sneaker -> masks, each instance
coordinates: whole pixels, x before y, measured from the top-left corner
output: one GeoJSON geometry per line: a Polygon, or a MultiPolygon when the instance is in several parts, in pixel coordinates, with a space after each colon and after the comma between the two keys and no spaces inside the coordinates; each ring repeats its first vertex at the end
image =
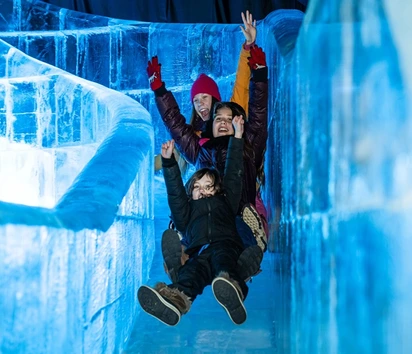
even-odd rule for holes
{"type": "Polygon", "coordinates": [[[233,323],[239,325],[245,322],[247,317],[246,310],[243,304],[243,296],[238,284],[233,280],[229,278],[227,273],[222,273],[212,281],[212,290],[215,297],[221,306],[225,309],[233,323]]]}
{"type": "Polygon", "coordinates": [[[162,236],[161,245],[161,249],[164,261],[164,267],[166,272],[173,283],[176,283],[178,279],[178,271],[181,266],[182,249],[179,235],[176,231],[171,229],[167,229],[162,236]]]}
{"type": "Polygon", "coordinates": [[[264,253],[267,249],[267,236],[264,229],[260,215],[258,213],[252,204],[246,204],[243,208],[241,214],[242,218],[252,231],[256,239],[258,245],[264,253]]]}
{"type": "Polygon", "coordinates": [[[178,324],[180,320],[181,316],[180,312],[177,308],[167,301],[157,292],[153,289],[144,285],[139,288],[138,293],[138,300],[144,311],[150,315],[156,318],[165,324],[170,326],[174,326],[178,324]]]}
{"type": "Polygon", "coordinates": [[[188,297],[178,290],[167,287],[165,283],[159,283],[153,288],[144,285],[139,288],[138,293],[138,300],[144,311],[169,326],[176,326],[180,321],[181,315],[187,313],[190,309],[191,303],[188,297]]]}
{"type": "Polygon", "coordinates": [[[253,277],[261,272],[260,265],[262,261],[263,257],[263,251],[258,245],[254,245],[247,248],[241,253],[237,262],[238,269],[239,275],[245,282],[249,281],[253,277]]]}

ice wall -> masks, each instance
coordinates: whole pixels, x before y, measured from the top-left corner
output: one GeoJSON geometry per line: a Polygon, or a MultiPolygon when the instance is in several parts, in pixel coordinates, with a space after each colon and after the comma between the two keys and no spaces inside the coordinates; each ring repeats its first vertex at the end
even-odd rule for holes
{"type": "Polygon", "coordinates": [[[150,115],[141,105],[126,96],[94,83],[85,81],[58,69],[30,58],[4,42],[0,41],[0,212],[0,340],[0,353],[43,353],[78,352],[79,348],[88,353],[117,352],[123,348],[130,332],[136,310],[135,294],[139,285],[147,279],[154,252],[153,225],[153,134],[150,115]]]}
{"type": "Polygon", "coordinates": [[[38,1],[22,1],[21,11],[14,10],[11,6],[3,12],[5,19],[0,38],[33,57],[67,71],[75,75],[106,86],[124,93],[139,101],[152,114],[155,133],[155,150],[159,150],[161,142],[169,137],[153,102],[153,94],[149,89],[146,70],[148,58],[157,54],[162,64],[162,77],[168,88],[174,91],[178,102],[184,114],[189,118],[191,111],[191,105],[187,97],[191,82],[202,72],[209,73],[218,81],[223,99],[230,99],[239,52],[244,38],[237,25],[173,24],[157,24],[109,19],[104,17],[87,15],[63,9],[38,1]]]}
{"type": "Polygon", "coordinates": [[[285,18],[273,16],[276,26],[267,29],[267,42],[274,39],[278,48],[277,67],[272,74],[272,86],[278,89],[272,94],[273,116],[270,127],[269,160],[266,169],[270,185],[277,186],[268,192],[269,204],[277,206],[271,216],[279,215],[277,248],[291,256],[291,353],[409,353],[412,348],[412,342],[405,329],[411,326],[411,267],[409,254],[411,247],[411,205],[412,134],[408,87],[411,82],[401,63],[410,60],[404,53],[411,53],[410,42],[394,40],[393,33],[399,34],[398,26],[406,25],[389,19],[387,10],[402,12],[403,7],[379,1],[311,1],[293,52],[287,38],[293,38],[296,19],[289,15],[285,18]]]}

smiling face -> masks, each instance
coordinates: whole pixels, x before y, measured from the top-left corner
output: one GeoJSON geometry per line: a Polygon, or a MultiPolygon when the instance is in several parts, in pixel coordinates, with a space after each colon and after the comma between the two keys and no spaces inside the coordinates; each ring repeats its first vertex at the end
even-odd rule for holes
{"type": "Polygon", "coordinates": [[[194,183],[192,193],[192,200],[196,200],[209,197],[215,195],[216,191],[214,184],[214,182],[210,175],[206,174],[205,175],[194,183]]]}
{"type": "Polygon", "coordinates": [[[234,128],[232,124],[232,111],[230,108],[226,107],[222,107],[217,110],[216,111],[213,122],[213,136],[216,137],[224,136],[229,135],[234,135],[234,128]]]}
{"type": "Polygon", "coordinates": [[[212,105],[212,96],[209,94],[203,93],[199,93],[194,96],[193,100],[193,104],[195,109],[197,113],[202,119],[204,121],[206,121],[210,119],[210,113],[212,105]]]}

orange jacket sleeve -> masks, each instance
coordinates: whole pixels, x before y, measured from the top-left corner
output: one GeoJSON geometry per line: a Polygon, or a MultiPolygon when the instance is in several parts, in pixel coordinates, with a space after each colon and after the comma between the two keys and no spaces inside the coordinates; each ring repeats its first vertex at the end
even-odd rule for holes
{"type": "Polygon", "coordinates": [[[230,101],[239,104],[245,111],[248,116],[249,89],[249,85],[251,76],[251,72],[250,68],[248,64],[248,58],[250,55],[250,51],[244,49],[243,44],[242,46],[239,58],[235,81],[232,94],[230,101]]]}

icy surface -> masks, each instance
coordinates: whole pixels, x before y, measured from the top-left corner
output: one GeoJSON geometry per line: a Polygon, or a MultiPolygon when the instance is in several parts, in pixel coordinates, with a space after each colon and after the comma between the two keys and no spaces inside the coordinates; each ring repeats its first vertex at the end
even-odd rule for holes
{"type": "Polygon", "coordinates": [[[268,41],[274,36],[280,48],[276,68],[271,76],[271,86],[277,89],[272,98],[273,106],[266,174],[272,188],[265,193],[274,219],[275,248],[291,255],[291,353],[407,353],[411,351],[412,341],[404,329],[412,326],[411,301],[406,300],[412,289],[410,279],[410,260],[405,255],[412,247],[411,230],[412,185],[410,177],[412,165],[412,139],[409,79],[398,58],[404,53],[411,53],[411,48],[397,47],[393,37],[400,22],[391,21],[381,1],[338,1],[332,2],[312,1],[302,25],[294,51],[281,43],[293,35],[294,21],[286,26],[286,19],[281,19],[273,30],[265,31],[268,41]]]}
{"type": "MultiPolygon", "coordinates": [[[[239,352],[239,348],[258,353],[412,353],[412,341],[407,329],[412,327],[411,280],[411,250],[412,163],[411,151],[412,137],[410,101],[412,85],[410,63],[412,53],[409,17],[405,15],[410,6],[400,1],[325,1],[312,0],[302,26],[303,15],[297,11],[278,11],[258,23],[258,42],[265,49],[270,70],[269,137],[265,168],[267,180],[264,196],[270,215],[271,236],[270,249],[276,253],[265,256],[264,270],[256,284],[252,283],[247,305],[251,321],[246,327],[234,328],[216,308],[210,293],[204,296],[176,329],[166,328],[150,317],[140,313],[128,348],[128,352],[239,352]]],[[[156,152],[161,142],[168,137],[153,102],[153,93],[148,90],[146,70],[147,60],[157,54],[162,65],[162,78],[175,95],[184,115],[189,118],[191,108],[188,95],[191,83],[200,72],[211,73],[218,82],[224,100],[230,97],[242,36],[237,25],[184,25],[136,23],[93,17],[55,8],[40,2],[15,1],[22,7],[14,7],[3,1],[1,38],[32,56],[76,75],[125,93],[140,102],[153,117],[154,145],[156,152]]],[[[146,173],[141,174],[139,180],[145,188],[135,186],[136,203],[123,203],[120,210],[127,205],[134,210],[147,210],[143,196],[154,184],[146,172],[151,156],[145,154],[146,173]]],[[[38,66],[31,63],[0,66],[0,71],[18,86],[23,76],[20,72],[36,72],[38,66]]],[[[12,144],[26,142],[39,149],[52,148],[33,136],[34,127],[28,126],[12,144]]],[[[7,205],[0,214],[16,218],[34,211],[7,205]]],[[[13,95],[24,108],[19,114],[33,114],[30,103],[9,88],[7,99],[13,95]]],[[[156,213],[156,238],[167,223],[164,208],[156,213]]],[[[152,276],[165,281],[157,249],[152,276]]],[[[43,156],[39,163],[21,167],[29,171],[38,170],[51,163],[43,156]]],[[[77,137],[75,119],[64,127],[68,136],[77,137]]],[[[103,332],[116,322],[98,316],[103,332]]],[[[7,57],[14,56],[23,62],[28,60],[16,52],[8,52],[7,57]]],[[[74,194],[67,201],[67,207],[83,194],[74,194]]],[[[78,141],[79,147],[101,141],[78,141]]],[[[58,75],[49,66],[43,74],[58,75]]],[[[149,258],[142,268],[148,272],[151,265],[149,258]]],[[[7,120],[0,106],[0,122],[7,120]]],[[[113,345],[108,341],[105,349],[111,353],[113,345]]],[[[80,179],[76,181],[80,191],[84,185],[80,179]]],[[[146,236],[154,243],[154,231],[146,236]]],[[[160,194],[155,202],[165,203],[160,194]]],[[[40,90],[27,86],[32,93],[40,90]]],[[[50,224],[57,221],[50,216],[50,224]]]]}
{"type": "Polygon", "coordinates": [[[1,261],[0,276],[1,296],[0,347],[2,353],[77,353],[81,347],[85,353],[104,353],[110,348],[116,352],[124,345],[123,341],[128,338],[132,321],[130,314],[136,311],[135,295],[141,279],[147,278],[148,269],[145,265],[151,261],[150,240],[146,235],[153,232],[151,224],[138,219],[129,219],[120,217],[107,232],[93,231],[83,231],[75,232],[42,226],[32,227],[17,225],[0,226],[0,236],[2,243],[0,250],[1,261]]]}
{"type": "Polygon", "coordinates": [[[78,352],[79,348],[89,353],[122,350],[130,333],[136,307],[135,295],[138,287],[148,276],[154,252],[153,225],[153,134],[150,115],[141,105],[124,95],[76,77],[27,57],[0,40],[0,65],[3,77],[0,81],[0,297],[0,353],[41,353],[78,352]]]}

